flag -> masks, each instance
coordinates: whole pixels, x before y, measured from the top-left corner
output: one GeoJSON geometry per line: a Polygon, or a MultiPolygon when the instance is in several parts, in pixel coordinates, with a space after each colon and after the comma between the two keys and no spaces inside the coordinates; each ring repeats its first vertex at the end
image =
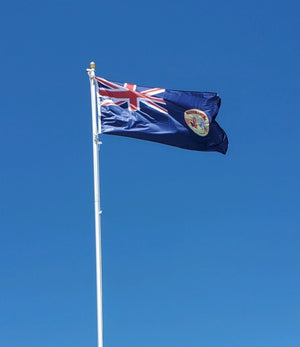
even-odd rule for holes
{"type": "Polygon", "coordinates": [[[228,146],[228,140],[226,134],[215,120],[219,110],[221,100],[217,93],[209,92],[182,91],[159,88],[149,88],[127,83],[112,82],[99,77],[95,77],[97,88],[97,96],[101,125],[101,133],[123,136],[146,140],[197,151],[216,151],[225,154],[228,146]]]}

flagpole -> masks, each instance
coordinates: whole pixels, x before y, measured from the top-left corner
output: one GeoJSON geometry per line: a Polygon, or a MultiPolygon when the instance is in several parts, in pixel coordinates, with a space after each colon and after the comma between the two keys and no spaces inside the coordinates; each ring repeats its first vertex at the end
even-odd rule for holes
{"type": "Polygon", "coordinates": [[[101,213],[102,213],[100,205],[100,185],[99,162],[99,152],[101,143],[98,139],[98,134],[101,133],[101,128],[98,129],[96,101],[95,67],[95,63],[91,61],[90,65],[90,69],[86,69],[90,80],[91,101],[92,117],[93,148],[93,156],[94,178],[94,191],[95,223],[95,234],[96,256],[96,266],[97,310],[97,320],[98,342],[98,347],[103,347],[103,320],[102,297],[102,265],[101,242],[101,213]]]}

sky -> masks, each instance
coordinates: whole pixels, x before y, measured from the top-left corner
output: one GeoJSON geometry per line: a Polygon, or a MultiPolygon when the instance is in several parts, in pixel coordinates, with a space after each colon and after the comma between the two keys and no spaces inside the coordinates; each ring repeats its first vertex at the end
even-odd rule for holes
{"type": "Polygon", "coordinates": [[[243,2],[234,0],[209,2],[200,0],[100,1],[31,0],[24,2],[12,0],[3,4],[0,16],[1,60],[1,109],[0,290],[0,347],[84,347],[97,345],[91,110],[89,81],[85,70],[93,59],[96,63],[96,74],[107,79],[154,87],[217,92],[223,100],[217,120],[229,137],[229,148],[227,154],[190,151],[146,141],[103,135],[100,154],[102,219],[104,347],[298,347],[300,343],[300,310],[299,125],[299,4],[294,0],[279,2],[264,0],[243,2]]]}

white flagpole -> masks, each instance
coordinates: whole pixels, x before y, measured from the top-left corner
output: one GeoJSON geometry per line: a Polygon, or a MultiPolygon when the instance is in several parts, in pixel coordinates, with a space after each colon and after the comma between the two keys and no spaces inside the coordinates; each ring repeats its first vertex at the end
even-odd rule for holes
{"type": "Polygon", "coordinates": [[[102,297],[102,265],[101,242],[101,218],[100,197],[100,185],[99,162],[99,151],[101,142],[99,142],[98,138],[98,134],[101,133],[101,129],[102,128],[98,129],[96,100],[95,66],[95,63],[91,61],[90,65],[90,69],[87,69],[90,81],[91,100],[92,118],[93,146],[93,155],[94,177],[94,196],[95,200],[94,204],[95,208],[95,232],[96,254],[96,270],[97,292],[97,317],[98,339],[98,347],[103,347],[103,320],[102,297]]]}

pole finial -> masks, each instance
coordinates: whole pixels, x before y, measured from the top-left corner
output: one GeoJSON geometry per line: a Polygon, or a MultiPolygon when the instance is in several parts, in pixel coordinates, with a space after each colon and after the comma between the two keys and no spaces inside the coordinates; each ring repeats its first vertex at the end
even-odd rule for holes
{"type": "Polygon", "coordinates": [[[90,62],[90,67],[91,69],[95,69],[96,65],[95,62],[91,61],[93,62],[90,62]]]}

